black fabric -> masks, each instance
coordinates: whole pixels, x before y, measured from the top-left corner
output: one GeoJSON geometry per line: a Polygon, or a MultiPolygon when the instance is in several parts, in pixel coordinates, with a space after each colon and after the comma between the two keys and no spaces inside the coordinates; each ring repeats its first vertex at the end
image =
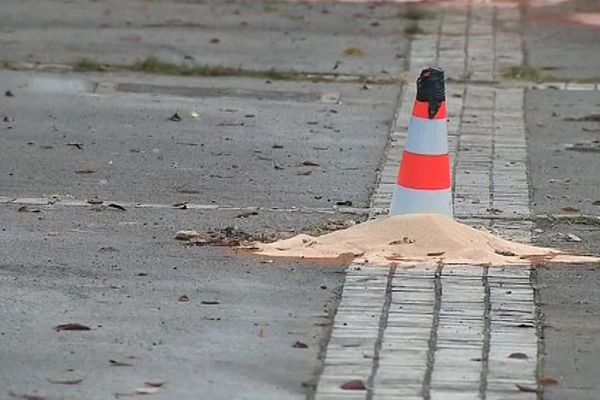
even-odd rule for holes
{"type": "Polygon", "coordinates": [[[420,101],[429,103],[429,118],[434,118],[438,111],[443,101],[445,101],[445,94],[444,71],[438,67],[430,67],[421,71],[421,73],[417,81],[417,100],[420,101]]]}

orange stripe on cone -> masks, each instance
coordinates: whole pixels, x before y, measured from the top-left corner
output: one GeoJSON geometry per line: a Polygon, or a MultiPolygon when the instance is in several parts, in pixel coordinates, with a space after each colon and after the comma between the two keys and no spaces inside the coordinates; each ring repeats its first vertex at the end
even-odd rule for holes
{"type": "Polygon", "coordinates": [[[450,162],[448,154],[438,155],[426,155],[416,154],[405,151],[403,157],[398,177],[397,184],[407,188],[423,190],[439,190],[451,188],[451,179],[449,166],[450,162]]]}
{"type": "MultiPolygon", "coordinates": [[[[425,119],[429,119],[429,103],[427,102],[417,100],[414,104],[412,116],[425,119]]],[[[447,119],[447,111],[446,102],[444,101],[435,115],[433,119],[447,119]]]]}

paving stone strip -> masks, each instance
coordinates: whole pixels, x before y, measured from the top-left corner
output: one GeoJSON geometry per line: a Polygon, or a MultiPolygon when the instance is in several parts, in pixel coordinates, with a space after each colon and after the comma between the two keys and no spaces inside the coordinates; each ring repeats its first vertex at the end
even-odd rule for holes
{"type": "MultiPolygon", "coordinates": [[[[410,268],[389,268],[355,265],[348,268],[344,290],[324,362],[324,367],[314,398],[321,400],[354,399],[379,400],[404,399],[519,399],[536,399],[539,394],[522,389],[537,390],[538,340],[536,326],[536,309],[530,269],[510,267],[489,267],[462,265],[439,267],[435,265],[410,268]],[[348,385],[351,381],[361,382],[365,387],[348,385]]],[[[449,144],[454,174],[454,205],[456,218],[473,226],[491,231],[506,238],[527,242],[531,240],[532,223],[530,219],[524,112],[524,88],[497,84],[503,67],[522,64],[522,40],[518,34],[521,16],[519,9],[469,4],[465,10],[444,9],[437,19],[425,22],[425,30],[434,34],[419,36],[411,44],[409,76],[417,76],[421,68],[438,64],[444,67],[450,80],[447,89],[449,144]]],[[[398,113],[380,171],[379,183],[372,197],[370,218],[376,218],[387,214],[410,119],[410,110],[415,98],[415,85],[410,83],[404,87],[398,113]]]]}

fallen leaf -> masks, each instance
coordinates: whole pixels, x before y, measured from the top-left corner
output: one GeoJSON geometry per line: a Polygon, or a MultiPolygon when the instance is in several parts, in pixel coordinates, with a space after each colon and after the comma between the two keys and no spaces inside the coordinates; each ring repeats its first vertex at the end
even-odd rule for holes
{"type": "Polygon", "coordinates": [[[118,204],[114,203],[110,203],[109,205],[108,203],[108,207],[116,209],[122,211],[127,211],[126,208],[118,204]]]}
{"type": "Polygon", "coordinates": [[[193,111],[190,114],[191,117],[195,119],[199,119],[199,114],[197,112],[193,111]]]}
{"type": "Polygon", "coordinates": [[[340,201],[336,202],[336,205],[341,206],[352,206],[353,202],[349,200],[343,200],[345,201],[340,201]]]}
{"type": "Polygon", "coordinates": [[[94,169],[89,168],[85,168],[83,169],[82,169],[75,171],[75,173],[80,174],[92,174],[96,172],[94,169]]]}
{"type": "Polygon", "coordinates": [[[309,161],[308,161],[304,161],[302,164],[302,165],[307,166],[318,166],[321,165],[315,162],[309,161]]]}
{"type": "Polygon", "coordinates": [[[518,389],[520,392],[537,393],[537,388],[532,387],[519,384],[515,384],[515,385],[518,389]]]}
{"type": "Polygon", "coordinates": [[[99,252],[118,252],[119,250],[113,247],[109,246],[104,246],[106,247],[101,247],[99,250],[99,252]]]}
{"type": "Polygon", "coordinates": [[[240,218],[244,219],[249,217],[258,215],[258,212],[255,210],[247,210],[249,211],[245,211],[237,215],[236,218],[240,218]]]}
{"type": "Polygon", "coordinates": [[[304,349],[308,348],[308,345],[300,341],[296,341],[292,346],[293,348],[297,348],[304,349]]]}
{"type": "Polygon", "coordinates": [[[148,381],[144,382],[144,384],[149,387],[163,387],[165,386],[167,382],[155,382],[148,381]]]}
{"type": "Polygon", "coordinates": [[[182,121],[182,119],[178,112],[175,112],[172,116],[167,119],[174,122],[178,122],[182,121]]]}
{"type": "Polygon", "coordinates": [[[182,295],[178,298],[178,302],[180,303],[184,303],[189,302],[189,297],[186,295],[182,295]]]}
{"type": "Polygon", "coordinates": [[[216,305],[220,304],[220,302],[215,300],[205,300],[200,302],[202,303],[200,304],[209,305],[216,305]]]}
{"type": "Polygon", "coordinates": [[[303,176],[307,176],[312,174],[312,171],[310,170],[305,170],[303,171],[298,171],[297,170],[296,175],[303,176]]]}
{"type": "Polygon", "coordinates": [[[571,242],[582,242],[582,239],[576,235],[572,234],[567,234],[565,238],[566,241],[571,242]]]}
{"type": "Polygon", "coordinates": [[[132,366],[133,366],[133,364],[117,360],[111,359],[110,358],[109,362],[111,366],[119,367],[132,366]]]}
{"type": "Polygon", "coordinates": [[[177,189],[178,194],[179,193],[186,194],[200,194],[200,191],[195,189],[191,189],[181,188],[182,189],[177,189]]]}
{"type": "Polygon", "coordinates": [[[360,57],[364,57],[365,55],[365,51],[359,48],[351,47],[350,48],[346,48],[343,53],[344,53],[345,56],[360,57]]]}
{"type": "Polygon", "coordinates": [[[275,144],[271,146],[273,147],[271,148],[276,149],[283,149],[284,147],[283,145],[275,144]]]}
{"type": "Polygon", "coordinates": [[[427,256],[440,256],[444,254],[445,252],[443,251],[441,252],[433,252],[427,253],[427,256]]]}
{"type": "Polygon", "coordinates": [[[41,211],[41,209],[37,208],[32,208],[26,205],[23,205],[17,209],[17,212],[23,212],[40,213],[41,211]]]}
{"type": "Polygon", "coordinates": [[[508,357],[508,358],[515,359],[528,359],[528,357],[526,354],[518,352],[514,352],[516,353],[511,353],[508,357]]]}
{"type": "Polygon", "coordinates": [[[402,239],[390,242],[389,245],[410,244],[412,244],[416,241],[415,240],[407,237],[403,237],[402,239]]]}
{"type": "Polygon", "coordinates": [[[559,383],[556,379],[550,378],[543,378],[539,380],[538,379],[538,384],[545,387],[546,386],[551,386],[556,385],[559,383]]]}
{"type": "Polygon", "coordinates": [[[76,147],[77,149],[81,150],[83,149],[83,145],[82,143],[72,142],[71,143],[67,143],[66,146],[76,147]]]}
{"type": "Polygon", "coordinates": [[[580,209],[574,207],[568,206],[561,208],[562,211],[571,213],[572,212],[580,212],[580,209]]]}
{"type": "Polygon", "coordinates": [[[83,380],[83,378],[49,378],[47,379],[50,383],[57,384],[73,385],[81,383],[83,380]]]}
{"type": "Polygon", "coordinates": [[[365,390],[367,389],[363,381],[358,379],[354,379],[356,380],[351,380],[344,383],[340,386],[341,389],[346,390],[365,390]]]}
{"type": "Polygon", "coordinates": [[[162,389],[161,387],[145,387],[143,388],[137,388],[135,391],[136,394],[143,395],[150,395],[159,393],[162,389]]]}
{"type": "Polygon", "coordinates": [[[517,255],[513,252],[504,250],[495,249],[495,253],[504,256],[515,256],[517,255]]]}
{"type": "Polygon", "coordinates": [[[176,234],[175,239],[180,240],[188,240],[192,238],[201,236],[201,235],[198,231],[194,230],[181,230],[183,231],[178,231],[176,234]]]}
{"type": "Polygon", "coordinates": [[[89,204],[96,205],[102,204],[104,201],[96,197],[94,197],[87,200],[87,201],[89,204]]]}
{"type": "Polygon", "coordinates": [[[47,400],[48,398],[43,396],[24,394],[19,394],[15,392],[9,390],[8,395],[13,398],[23,400],[47,400]]]}
{"type": "Polygon", "coordinates": [[[77,323],[67,323],[69,324],[64,324],[58,325],[53,329],[56,331],[87,331],[91,330],[91,328],[87,326],[77,323]]]}

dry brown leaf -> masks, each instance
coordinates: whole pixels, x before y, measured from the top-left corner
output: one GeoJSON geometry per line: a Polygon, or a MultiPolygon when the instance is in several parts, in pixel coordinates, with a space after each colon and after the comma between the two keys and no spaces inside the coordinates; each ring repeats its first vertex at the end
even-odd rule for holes
{"type": "Polygon", "coordinates": [[[47,379],[50,383],[57,384],[73,385],[81,383],[83,380],[83,378],[49,378],[47,379]]]}
{"type": "Polygon", "coordinates": [[[522,392],[533,393],[537,393],[537,388],[519,384],[515,384],[515,385],[521,393],[522,392]]]}
{"type": "Polygon", "coordinates": [[[180,303],[184,303],[189,302],[189,297],[186,295],[182,295],[178,298],[178,302],[180,303]]]}
{"type": "Polygon", "coordinates": [[[120,367],[127,366],[133,366],[133,364],[117,360],[111,359],[110,358],[109,362],[111,366],[116,366],[120,367]]]}
{"type": "Polygon", "coordinates": [[[432,256],[432,257],[444,255],[443,254],[446,252],[442,251],[440,252],[431,252],[427,253],[427,256],[432,256]]]}
{"type": "Polygon", "coordinates": [[[67,323],[69,324],[64,324],[58,325],[53,329],[56,331],[87,331],[91,330],[91,328],[87,326],[77,323],[67,323]]]}
{"type": "Polygon", "coordinates": [[[565,206],[567,207],[562,207],[561,210],[565,212],[572,213],[580,212],[581,210],[577,208],[569,206],[565,206]]]}
{"type": "Polygon", "coordinates": [[[76,170],[75,173],[80,174],[91,174],[97,172],[94,169],[90,168],[82,168],[84,169],[76,170]]]}
{"type": "Polygon", "coordinates": [[[135,393],[141,395],[150,395],[159,393],[162,389],[161,387],[142,387],[144,388],[139,388],[135,389],[135,393]]]}
{"type": "Polygon", "coordinates": [[[511,353],[508,357],[508,358],[517,359],[528,359],[528,357],[526,354],[518,352],[514,352],[516,353],[511,353]]]}
{"type": "Polygon", "coordinates": [[[356,57],[364,57],[365,55],[365,51],[359,48],[351,47],[350,48],[346,48],[343,53],[344,53],[345,56],[356,57]]]}
{"type": "Polygon", "coordinates": [[[538,384],[545,387],[545,386],[549,386],[558,385],[559,382],[555,379],[551,378],[543,378],[539,380],[538,379],[538,384]]]}
{"type": "Polygon", "coordinates": [[[366,387],[363,381],[358,379],[354,379],[356,380],[351,380],[346,382],[340,386],[341,389],[346,390],[366,390],[366,387]]]}
{"type": "Polygon", "coordinates": [[[292,346],[294,348],[296,348],[305,349],[309,347],[308,345],[300,341],[296,341],[292,346]]]}
{"type": "Polygon", "coordinates": [[[149,387],[154,387],[159,388],[165,386],[167,382],[157,382],[147,381],[143,383],[149,387]]]}

